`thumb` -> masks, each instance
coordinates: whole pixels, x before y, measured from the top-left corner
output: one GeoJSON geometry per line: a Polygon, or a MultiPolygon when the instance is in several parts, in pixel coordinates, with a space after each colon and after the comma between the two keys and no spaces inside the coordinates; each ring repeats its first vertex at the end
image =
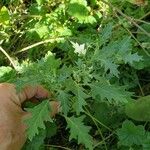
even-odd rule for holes
{"type": "Polygon", "coordinates": [[[23,102],[30,99],[34,97],[39,98],[46,98],[51,96],[51,93],[40,85],[36,86],[25,86],[24,88],[18,95],[20,102],[20,103],[24,103],[23,102]]]}

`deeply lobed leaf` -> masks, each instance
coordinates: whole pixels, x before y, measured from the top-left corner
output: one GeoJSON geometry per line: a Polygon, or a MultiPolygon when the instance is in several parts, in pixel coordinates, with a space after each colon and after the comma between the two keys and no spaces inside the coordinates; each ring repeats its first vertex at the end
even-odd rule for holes
{"type": "Polygon", "coordinates": [[[27,108],[26,110],[31,113],[31,117],[30,117],[25,120],[25,122],[28,128],[27,131],[27,135],[30,140],[32,140],[35,135],[39,133],[38,129],[41,128],[41,129],[45,129],[44,121],[48,121],[53,122],[53,121],[50,117],[50,109],[49,100],[46,100],[44,101],[40,104],[36,106],[33,108],[27,108]]]}
{"type": "Polygon", "coordinates": [[[78,144],[84,144],[86,148],[90,149],[88,150],[93,150],[93,143],[92,138],[89,134],[90,128],[92,127],[86,126],[84,125],[83,120],[85,117],[86,116],[81,116],[77,118],[73,116],[71,117],[66,117],[67,124],[67,128],[71,129],[70,130],[70,135],[69,139],[71,140],[74,139],[78,140],[78,144]]]}

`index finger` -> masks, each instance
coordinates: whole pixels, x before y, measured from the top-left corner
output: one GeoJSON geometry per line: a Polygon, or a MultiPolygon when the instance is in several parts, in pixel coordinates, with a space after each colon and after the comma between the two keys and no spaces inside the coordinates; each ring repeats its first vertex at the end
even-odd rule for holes
{"type": "Polygon", "coordinates": [[[23,102],[30,99],[34,97],[39,98],[47,98],[51,95],[50,92],[40,85],[36,86],[26,86],[18,95],[20,102],[20,103],[24,103],[23,102]]]}

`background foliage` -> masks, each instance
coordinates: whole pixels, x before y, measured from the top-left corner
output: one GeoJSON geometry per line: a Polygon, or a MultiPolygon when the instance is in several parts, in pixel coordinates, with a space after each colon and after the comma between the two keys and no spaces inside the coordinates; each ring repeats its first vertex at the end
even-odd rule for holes
{"type": "Polygon", "coordinates": [[[0,3],[0,68],[0,82],[8,82],[15,83],[18,90],[27,85],[34,85],[41,84],[53,93],[53,97],[49,100],[56,100],[61,102],[62,110],[54,120],[48,116],[51,109],[48,105],[48,99],[36,105],[28,101],[24,106],[26,110],[32,112],[32,118],[26,120],[28,127],[27,133],[28,139],[23,149],[26,150],[64,149],[83,150],[89,149],[90,150],[149,150],[150,148],[150,106],[150,33],[150,2],[145,0],[100,0],[23,0],[2,0],[0,3]]]}

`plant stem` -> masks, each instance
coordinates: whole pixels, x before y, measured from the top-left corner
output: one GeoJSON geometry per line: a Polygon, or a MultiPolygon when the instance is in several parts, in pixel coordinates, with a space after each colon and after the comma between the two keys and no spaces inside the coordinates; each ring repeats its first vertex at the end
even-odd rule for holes
{"type": "MultiPolygon", "coordinates": [[[[100,135],[102,139],[102,141],[100,142],[104,143],[105,149],[108,150],[107,147],[104,136],[103,135],[100,128],[98,127],[97,123],[94,118],[95,117],[90,118],[92,119],[97,128],[100,135]]],[[[88,114],[90,114],[90,112],[85,108],[88,114]]]]}
{"type": "Polygon", "coordinates": [[[111,3],[104,0],[101,0],[102,2],[106,4],[110,7],[112,8],[112,10],[118,13],[129,21],[135,26],[145,33],[148,37],[150,37],[150,33],[149,33],[140,26],[135,22],[134,18],[132,18],[123,13],[121,10],[113,6],[111,3]]]}
{"type": "MultiPolygon", "coordinates": [[[[122,24],[123,27],[131,36],[138,44],[142,49],[145,53],[146,55],[150,57],[150,54],[146,51],[138,40],[132,33],[131,31],[122,24]]],[[[118,17],[117,13],[115,13],[116,16],[119,20],[119,15],[118,17]]]]}
{"type": "Polygon", "coordinates": [[[102,126],[104,127],[111,132],[113,132],[110,128],[105,125],[98,120],[89,113],[88,114],[85,110],[84,113],[86,114],[91,118],[92,118],[98,123],[102,126]]]}
{"type": "Polygon", "coordinates": [[[44,44],[54,42],[58,40],[62,40],[65,38],[56,38],[52,39],[49,39],[35,43],[24,48],[15,53],[16,54],[27,51],[28,50],[34,47],[44,44]]]}
{"type": "Polygon", "coordinates": [[[16,65],[15,64],[7,52],[0,46],[0,50],[8,59],[15,70],[16,70],[16,65]]]}
{"type": "MultiPolygon", "coordinates": [[[[95,148],[103,143],[103,141],[101,141],[97,143],[94,147],[95,148]]],[[[107,137],[103,140],[105,140],[109,139],[113,134],[114,136],[114,133],[111,134],[107,137]]]]}

